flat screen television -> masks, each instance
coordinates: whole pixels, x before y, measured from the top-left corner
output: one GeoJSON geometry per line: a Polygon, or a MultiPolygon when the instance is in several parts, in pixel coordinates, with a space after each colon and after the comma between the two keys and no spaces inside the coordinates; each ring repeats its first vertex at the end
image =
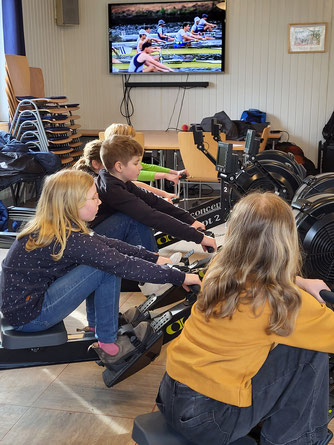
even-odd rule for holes
{"type": "Polygon", "coordinates": [[[197,73],[224,72],[225,62],[225,21],[226,13],[224,1],[185,1],[164,3],[160,2],[140,3],[112,3],[108,5],[109,27],[109,58],[110,74],[128,74],[197,73]]]}

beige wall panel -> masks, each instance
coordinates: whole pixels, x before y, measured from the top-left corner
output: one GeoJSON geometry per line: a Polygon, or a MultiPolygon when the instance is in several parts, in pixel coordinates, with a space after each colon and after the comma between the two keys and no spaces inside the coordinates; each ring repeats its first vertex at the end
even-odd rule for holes
{"type": "MultiPolygon", "coordinates": [[[[300,145],[308,156],[316,161],[318,141],[321,137],[321,131],[334,108],[334,73],[333,40],[331,28],[334,0],[238,0],[230,0],[228,4],[227,23],[226,74],[190,75],[189,80],[208,80],[211,86],[206,89],[197,88],[185,91],[183,107],[179,120],[179,126],[185,123],[200,122],[202,118],[224,109],[232,119],[239,119],[241,112],[248,108],[259,108],[266,112],[273,128],[288,130],[292,141],[300,145]],[[324,21],[329,22],[327,41],[328,52],[321,54],[288,54],[288,23],[324,21]]],[[[85,128],[104,128],[112,122],[125,120],[120,113],[119,108],[122,97],[122,77],[109,75],[108,68],[107,6],[113,0],[80,0],[80,26],[58,27],[54,21],[54,0],[23,0],[24,21],[27,56],[31,66],[40,66],[44,73],[47,94],[66,94],[72,102],[80,102],[81,125],[85,128]]],[[[164,89],[152,88],[148,89],[132,89],[131,96],[135,110],[132,121],[137,129],[164,129],[176,126],[184,91],[173,88],[164,89]]],[[[153,79],[185,80],[187,76],[157,76],[153,79]]],[[[140,79],[145,82],[153,77],[144,75],[140,79]]]]}

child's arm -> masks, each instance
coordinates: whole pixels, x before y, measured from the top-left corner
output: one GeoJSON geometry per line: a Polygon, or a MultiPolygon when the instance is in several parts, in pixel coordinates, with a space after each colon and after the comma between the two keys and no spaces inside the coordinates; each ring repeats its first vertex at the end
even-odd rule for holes
{"type": "Polygon", "coordinates": [[[130,182],[126,184],[102,170],[99,175],[96,182],[98,189],[99,196],[102,202],[101,208],[101,212],[115,211],[119,211],[128,215],[136,220],[156,229],[172,235],[180,239],[193,242],[200,244],[205,236],[190,225],[196,221],[189,213],[173,205],[153,194],[140,189],[130,182]]]}
{"type": "Polygon", "coordinates": [[[204,223],[200,223],[202,222],[196,220],[192,225],[192,227],[195,227],[193,228],[198,229],[205,230],[206,228],[204,223]]]}
{"type": "Polygon", "coordinates": [[[160,256],[148,251],[140,246],[133,246],[121,241],[101,236],[94,233],[90,235],[76,232],[72,232],[67,241],[67,246],[64,253],[64,258],[77,264],[83,264],[88,265],[108,273],[132,280],[137,281],[157,283],[171,283],[177,285],[182,285],[185,280],[185,274],[177,269],[166,265],[160,265],[156,264],[160,256]]]}
{"type": "Polygon", "coordinates": [[[177,184],[179,180],[178,176],[163,172],[159,172],[142,170],[139,174],[137,179],[140,181],[145,181],[150,182],[156,180],[163,179],[167,179],[177,184]]]}
{"type": "Polygon", "coordinates": [[[147,164],[142,162],[141,164],[143,168],[137,177],[138,181],[151,181],[161,179],[166,179],[171,181],[177,184],[180,176],[184,174],[188,177],[188,173],[186,169],[178,171],[174,170],[168,168],[153,164],[147,164]]]}
{"type": "Polygon", "coordinates": [[[163,167],[159,165],[151,164],[149,164],[142,162],[141,163],[143,170],[148,171],[159,172],[170,173],[171,171],[172,170],[166,167],[163,167]]]}
{"type": "Polygon", "coordinates": [[[334,352],[334,338],[333,334],[334,316],[334,312],[323,304],[319,304],[319,302],[308,293],[301,291],[302,303],[298,313],[298,314],[294,331],[286,337],[272,335],[275,342],[296,347],[308,349],[323,352],[334,352]]]}
{"type": "Polygon", "coordinates": [[[320,296],[320,291],[325,289],[330,291],[330,289],[323,280],[317,279],[308,279],[297,276],[296,279],[296,283],[298,287],[312,295],[313,297],[321,303],[325,303],[323,299],[320,296]]]}
{"type": "Polygon", "coordinates": [[[176,194],[172,194],[165,191],[149,185],[145,183],[137,181],[133,181],[134,184],[138,187],[142,188],[151,192],[163,198],[167,198],[170,203],[171,201],[171,199],[176,197],[176,194]]]}
{"type": "Polygon", "coordinates": [[[186,170],[188,169],[178,170],[179,171],[175,170],[174,170],[170,169],[169,172],[170,174],[174,174],[179,176],[184,175],[188,177],[189,175],[188,171],[186,170]]]}

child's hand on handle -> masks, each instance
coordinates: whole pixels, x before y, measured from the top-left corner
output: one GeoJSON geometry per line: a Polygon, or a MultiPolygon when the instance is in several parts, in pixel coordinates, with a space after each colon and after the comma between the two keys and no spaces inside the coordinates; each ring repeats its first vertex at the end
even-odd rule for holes
{"type": "Polygon", "coordinates": [[[174,183],[174,185],[177,185],[179,181],[179,176],[174,174],[167,173],[163,174],[165,175],[165,179],[166,179],[174,183]]]}
{"type": "Polygon", "coordinates": [[[177,185],[179,181],[179,177],[177,174],[161,172],[156,172],[153,178],[157,180],[164,179],[168,180],[174,183],[174,185],[177,185]]]}
{"type": "Polygon", "coordinates": [[[202,223],[202,222],[195,220],[195,221],[191,226],[195,228],[197,230],[199,229],[205,231],[205,228],[206,230],[205,224],[202,223]]]}
{"type": "Polygon", "coordinates": [[[164,193],[164,197],[168,202],[173,203],[173,199],[177,197],[177,195],[175,194],[170,193],[166,192],[164,193]]]}
{"type": "Polygon", "coordinates": [[[197,285],[201,286],[201,281],[198,275],[196,274],[186,274],[185,277],[185,279],[182,285],[185,290],[189,292],[190,290],[189,286],[192,285],[197,285]]]}
{"type": "Polygon", "coordinates": [[[296,283],[299,287],[313,296],[318,301],[321,303],[325,303],[324,299],[320,296],[320,291],[325,290],[330,291],[330,289],[323,280],[317,279],[308,279],[297,276],[296,279],[296,283]]]}
{"type": "Polygon", "coordinates": [[[187,170],[188,169],[183,169],[185,170],[181,170],[177,171],[178,176],[187,177],[189,176],[189,174],[187,170]]]}
{"type": "Polygon", "coordinates": [[[199,244],[201,244],[204,251],[210,253],[217,251],[217,248],[216,241],[214,238],[204,235],[202,242],[199,244]]]}
{"type": "Polygon", "coordinates": [[[166,257],[160,256],[158,256],[158,260],[157,260],[156,264],[161,265],[172,264],[174,263],[170,260],[171,259],[166,257]]]}

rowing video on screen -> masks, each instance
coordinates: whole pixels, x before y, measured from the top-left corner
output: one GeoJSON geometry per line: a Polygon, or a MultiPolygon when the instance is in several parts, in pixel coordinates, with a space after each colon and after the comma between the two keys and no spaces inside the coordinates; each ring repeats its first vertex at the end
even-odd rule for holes
{"type": "Polygon", "coordinates": [[[110,72],[120,74],[160,73],[181,72],[193,73],[212,72],[224,72],[225,42],[225,9],[221,9],[225,2],[217,1],[196,2],[186,1],[185,2],[169,3],[109,4],[109,52],[110,72]]]}

